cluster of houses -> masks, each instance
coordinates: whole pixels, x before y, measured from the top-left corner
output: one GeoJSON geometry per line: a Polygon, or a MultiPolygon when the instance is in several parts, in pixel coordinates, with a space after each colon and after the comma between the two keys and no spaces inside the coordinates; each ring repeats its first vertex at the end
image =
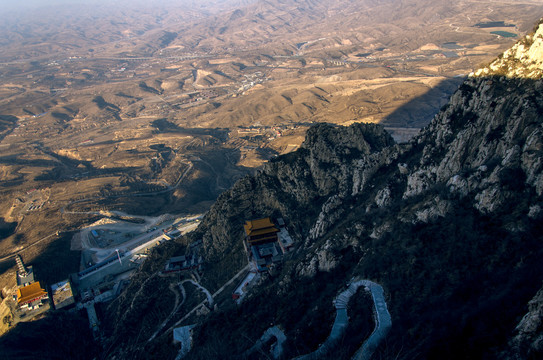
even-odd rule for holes
{"type": "Polygon", "coordinates": [[[199,269],[203,263],[203,258],[194,253],[189,255],[183,255],[175,257],[170,258],[165,267],[162,273],[168,273],[177,272],[185,270],[199,269]]]}
{"type": "MultiPolygon", "coordinates": [[[[249,272],[238,285],[232,294],[232,298],[238,305],[242,301],[250,287],[260,279],[260,273],[266,272],[275,263],[282,262],[284,254],[292,250],[294,243],[287,230],[283,218],[278,218],[275,223],[268,217],[246,221],[244,225],[245,235],[243,242],[249,261],[253,263],[255,270],[249,272]]],[[[202,257],[198,255],[197,250],[201,244],[201,240],[192,244],[188,255],[172,257],[165,266],[164,273],[175,272],[192,269],[199,269],[203,261],[202,257]]],[[[178,353],[182,356],[189,352],[192,345],[192,330],[195,325],[190,325],[174,329],[173,335],[174,339],[174,343],[181,343],[181,351],[178,353]]]]}

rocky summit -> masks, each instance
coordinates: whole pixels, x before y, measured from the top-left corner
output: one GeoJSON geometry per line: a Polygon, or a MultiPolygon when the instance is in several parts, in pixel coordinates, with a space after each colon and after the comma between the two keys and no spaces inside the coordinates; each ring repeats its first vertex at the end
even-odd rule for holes
{"type": "MultiPolygon", "coordinates": [[[[383,287],[392,326],[373,354],[373,359],[534,359],[543,357],[542,297],[543,263],[543,94],[541,41],[543,25],[489,66],[468,77],[430,124],[408,143],[397,144],[379,124],[357,124],[347,127],[319,124],[310,129],[300,150],[271,159],[256,175],[243,178],[221,196],[185,244],[201,242],[206,263],[201,281],[213,294],[247,264],[243,225],[248,220],[268,217],[284,219],[295,248],[263,274],[239,305],[230,300],[214,304],[214,308],[192,319],[192,348],[185,359],[292,358],[317,352],[324,358],[351,359],[375,328],[372,298],[362,289],[352,295],[347,306],[349,322],[346,332],[333,347],[318,347],[329,337],[336,314],[332,302],[354,279],[367,279],[383,287]],[[270,329],[281,334],[257,342],[270,329]]],[[[168,335],[151,337],[158,323],[166,320],[172,305],[163,299],[169,283],[158,275],[168,257],[185,248],[171,244],[157,248],[122,295],[108,307],[110,340],[105,340],[109,358],[173,356],[178,352],[168,335]]]]}
{"type": "Polygon", "coordinates": [[[516,44],[488,66],[480,69],[474,74],[477,76],[504,75],[511,78],[516,77],[537,79],[542,77],[543,71],[543,25],[539,24],[535,28],[533,34],[527,36],[516,44]]]}

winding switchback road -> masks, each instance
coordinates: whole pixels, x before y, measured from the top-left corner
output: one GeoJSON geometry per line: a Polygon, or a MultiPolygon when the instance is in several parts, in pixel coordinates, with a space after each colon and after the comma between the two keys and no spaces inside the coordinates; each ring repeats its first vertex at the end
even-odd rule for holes
{"type": "Polygon", "coordinates": [[[360,282],[371,292],[374,304],[376,326],[373,332],[370,336],[364,343],[360,349],[356,352],[352,359],[355,360],[369,360],[379,344],[386,336],[392,325],[391,317],[387,307],[382,286],[373,282],[366,280],[361,280],[360,282]]]}
{"type": "Polygon", "coordinates": [[[307,360],[324,358],[331,350],[347,329],[348,323],[347,306],[350,299],[356,292],[360,286],[364,286],[372,295],[374,304],[376,325],[374,331],[352,358],[354,360],[369,360],[380,342],[384,339],[391,327],[391,317],[387,309],[383,288],[380,285],[368,280],[360,280],[351,283],[347,289],[338,295],[334,302],[336,309],[336,317],[330,334],[323,344],[315,351],[311,353],[297,357],[295,360],[307,360]]]}

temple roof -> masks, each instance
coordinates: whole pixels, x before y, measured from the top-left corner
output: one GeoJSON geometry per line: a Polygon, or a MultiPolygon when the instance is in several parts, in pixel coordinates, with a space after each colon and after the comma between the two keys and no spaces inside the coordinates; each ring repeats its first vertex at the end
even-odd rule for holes
{"type": "Polygon", "coordinates": [[[37,298],[48,294],[45,290],[41,288],[40,282],[35,282],[29,285],[18,289],[17,292],[17,300],[18,304],[23,304],[37,298]]]}
{"type": "Polygon", "coordinates": [[[258,235],[275,232],[279,231],[275,226],[269,217],[267,218],[258,219],[252,220],[248,220],[244,225],[245,232],[249,236],[253,236],[258,235]]]}

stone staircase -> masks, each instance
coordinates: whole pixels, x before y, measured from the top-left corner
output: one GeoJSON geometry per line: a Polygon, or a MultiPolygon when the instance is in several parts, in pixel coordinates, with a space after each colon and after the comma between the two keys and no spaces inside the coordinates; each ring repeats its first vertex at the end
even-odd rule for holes
{"type": "Polygon", "coordinates": [[[334,304],[335,308],[338,309],[346,309],[350,298],[352,296],[356,293],[358,286],[355,286],[358,284],[350,284],[350,286],[335,299],[334,304]]]}

